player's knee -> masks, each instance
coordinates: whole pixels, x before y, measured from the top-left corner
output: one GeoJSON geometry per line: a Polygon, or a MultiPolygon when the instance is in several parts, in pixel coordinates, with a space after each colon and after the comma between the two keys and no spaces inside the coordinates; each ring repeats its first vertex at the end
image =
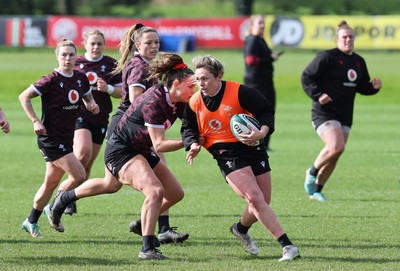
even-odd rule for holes
{"type": "Polygon", "coordinates": [[[120,190],[120,189],[122,186],[123,185],[119,182],[117,181],[113,181],[107,184],[108,192],[109,193],[115,193],[120,190]]]}
{"type": "Polygon", "coordinates": [[[175,203],[179,202],[180,201],[184,198],[185,194],[183,190],[184,189],[181,189],[174,191],[173,198],[175,203]]]}
{"type": "Polygon", "coordinates": [[[151,192],[145,193],[147,199],[153,202],[159,202],[161,203],[164,197],[164,194],[165,192],[162,186],[157,186],[150,189],[148,190],[151,192]]]}
{"type": "Polygon", "coordinates": [[[249,193],[248,195],[247,193],[247,201],[251,207],[252,206],[255,210],[259,211],[269,205],[265,202],[263,195],[258,193],[253,194],[249,193]]]}
{"type": "Polygon", "coordinates": [[[83,169],[83,171],[81,171],[74,176],[74,182],[79,185],[86,181],[86,173],[83,169]]]}
{"type": "Polygon", "coordinates": [[[332,148],[331,148],[330,152],[332,157],[338,157],[343,153],[345,149],[345,145],[343,144],[339,144],[337,145],[336,145],[332,148]]]}

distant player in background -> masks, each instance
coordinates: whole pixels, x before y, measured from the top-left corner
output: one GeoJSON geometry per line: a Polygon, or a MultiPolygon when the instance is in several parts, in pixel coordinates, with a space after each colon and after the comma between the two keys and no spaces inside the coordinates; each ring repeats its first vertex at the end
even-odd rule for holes
{"type": "MultiPolygon", "coordinates": [[[[254,15],[250,17],[250,25],[246,33],[246,37],[244,43],[244,51],[245,67],[244,84],[258,90],[271,102],[274,107],[276,106],[276,96],[273,78],[274,67],[273,66],[273,62],[279,58],[279,54],[273,53],[267,44],[264,38],[265,28],[265,23],[264,16],[260,15],[254,15]]],[[[263,141],[268,151],[270,138],[268,135],[263,141]]]]}
{"type": "Polygon", "coordinates": [[[212,154],[218,165],[226,181],[239,197],[243,198],[247,203],[239,222],[233,224],[230,229],[233,235],[239,239],[244,247],[245,251],[253,255],[259,255],[259,249],[248,233],[251,226],[258,221],[270,232],[283,248],[283,255],[280,261],[292,260],[300,256],[298,248],[291,242],[278,221],[276,216],[270,206],[271,196],[271,178],[268,157],[263,144],[256,146],[250,146],[255,142],[264,138],[274,132],[274,107],[261,93],[247,86],[234,82],[221,80],[224,74],[223,65],[216,59],[210,56],[196,57],[193,61],[196,79],[198,83],[199,91],[192,96],[184,113],[181,132],[185,147],[188,152],[187,161],[191,164],[200,151],[202,146],[212,154]],[[232,116],[240,113],[250,113],[259,121],[261,126],[260,130],[253,129],[249,135],[242,135],[242,141],[237,141],[230,129],[230,120],[232,116]],[[204,138],[204,144],[200,143],[200,138],[204,138]]]}
{"type": "MultiPolygon", "coordinates": [[[[110,97],[121,98],[122,82],[121,73],[111,74],[116,64],[116,60],[103,54],[105,46],[105,38],[103,33],[97,29],[83,33],[83,43],[86,50],[85,54],[77,57],[75,69],[86,74],[92,87],[92,93],[94,98],[100,109],[100,113],[95,115],[90,112],[82,105],[76,124],[73,149],[75,155],[83,165],[86,171],[86,179],[89,178],[92,166],[99,153],[106,134],[108,123],[109,115],[112,111],[112,102],[110,97]]],[[[76,205],[73,201],[64,212],[71,215],[77,212],[76,205]]],[[[63,187],[62,190],[69,190],[76,187],[63,187]]]]}
{"type": "MultiPolygon", "coordinates": [[[[53,224],[59,224],[64,209],[69,202],[87,197],[107,193],[113,193],[117,191],[125,184],[144,194],[145,198],[141,212],[141,230],[143,246],[137,257],[144,260],[162,260],[167,259],[156,247],[155,227],[160,213],[164,212],[184,198],[184,192],[180,184],[170,171],[167,166],[158,156],[157,152],[171,152],[183,148],[182,140],[169,139],[165,137],[166,129],[172,125],[177,118],[181,118],[186,104],[195,91],[196,83],[192,71],[183,63],[183,59],[179,56],[174,54],[163,54],[158,61],[150,64],[149,70],[152,78],[156,78],[163,82],[152,87],[133,101],[120,120],[107,141],[105,153],[105,161],[106,173],[104,179],[104,183],[111,183],[110,187],[117,190],[110,190],[95,182],[87,181],[74,190],[59,193],[55,199],[52,211],[53,224]]],[[[158,234],[160,241],[169,236],[171,229],[165,231],[158,234]]]]}
{"type": "MultiPolygon", "coordinates": [[[[33,207],[27,219],[23,222],[22,227],[33,237],[41,237],[41,233],[37,224],[42,212],[50,219],[48,210],[43,210],[66,172],[70,177],[68,181],[72,183],[76,186],[85,181],[86,175],[84,166],[79,161],[73,153],[73,143],[75,124],[82,103],[82,99],[87,109],[94,114],[99,114],[99,107],[95,102],[91,93],[91,86],[85,74],[74,70],[76,58],[76,46],[72,41],[64,39],[58,43],[55,51],[58,62],[58,67],[50,74],[44,76],[35,83],[31,84],[28,88],[19,95],[20,102],[25,112],[33,124],[34,131],[37,135],[38,143],[39,148],[46,162],[46,171],[44,181],[34,197],[33,207]],[[42,117],[40,121],[37,116],[31,103],[31,99],[40,96],[42,100],[42,117]]],[[[51,225],[58,231],[63,232],[64,228],[61,221],[56,225],[51,225]]]]}
{"type": "Polygon", "coordinates": [[[354,52],[354,41],[355,37],[353,29],[343,20],[339,25],[336,34],[336,41],[337,47],[333,49],[320,52],[317,55],[305,69],[302,74],[301,79],[304,91],[312,100],[312,123],[318,134],[325,145],[310,168],[306,172],[306,179],[304,185],[306,191],[311,199],[323,202],[328,200],[326,196],[322,193],[322,190],[336,166],[338,160],[344,151],[353,121],[353,115],[355,96],[357,92],[364,95],[372,95],[377,93],[382,85],[380,78],[375,78],[371,81],[365,61],[361,56],[354,52]]]}
{"type": "Polygon", "coordinates": [[[5,133],[9,133],[10,129],[10,125],[6,118],[6,117],[1,107],[0,108],[0,126],[3,132],[5,133]]]}

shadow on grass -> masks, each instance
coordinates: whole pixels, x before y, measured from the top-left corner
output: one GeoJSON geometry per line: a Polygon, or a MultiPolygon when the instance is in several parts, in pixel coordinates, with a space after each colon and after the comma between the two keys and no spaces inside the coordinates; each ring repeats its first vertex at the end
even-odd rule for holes
{"type": "MultiPolygon", "coordinates": [[[[57,240],[35,239],[27,236],[27,239],[1,239],[0,244],[19,245],[23,244],[34,245],[54,245],[56,246],[72,244],[73,245],[102,245],[107,246],[120,245],[124,246],[125,245],[137,245],[142,243],[140,236],[137,236],[137,240],[131,240],[127,241],[121,240],[113,240],[108,236],[104,236],[92,237],[84,239],[57,240]]],[[[223,247],[230,246],[237,243],[239,247],[239,242],[234,237],[224,238],[212,238],[208,236],[204,237],[196,237],[188,240],[183,243],[173,243],[165,245],[162,245],[162,247],[175,246],[196,247],[201,245],[202,246],[223,247]]]]}
{"type": "MultiPolygon", "coordinates": [[[[179,213],[181,214],[173,214],[174,219],[175,218],[219,218],[230,217],[235,218],[234,222],[239,219],[242,215],[242,213],[230,214],[202,214],[204,215],[198,214],[185,214],[179,213]]],[[[327,215],[323,217],[326,218],[353,218],[357,219],[358,218],[387,218],[387,216],[383,215],[382,216],[378,215],[355,215],[351,214],[353,215],[327,215]]],[[[303,218],[319,218],[322,216],[318,214],[307,214],[295,215],[291,214],[289,215],[279,214],[279,217],[303,218]]],[[[82,213],[82,216],[94,216],[98,217],[104,213],[82,213]]],[[[123,216],[132,216],[132,214],[123,214],[123,216]]],[[[137,217],[140,217],[140,214],[137,214],[137,217]]],[[[122,216],[119,213],[118,216],[122,216]]],[[[108,213],[107,216],[109,216],[108,213]]],[[[321,203],[324,204],[326,203],[321,203]]]]}
{"type": "MultiPolygon", "coordinates": [[[[14,266],[39,266],[44,265],[69,266],[121,266],[130,265],[137,263],[145,263],[134,257],[130,260],[118,258],[119,259],[111,259],[96,257],[92,258],[88,257],[70,256],[58,256],[50,255],[52,256],[28,257],[26,256],[4,259],[3,264],[10,264],[14,266]]],[[[329,262],[336,263],[340,262],[345,263],[359,263],[366,264],[364,263],[376,264],[399,263],[400,259],[389,259],[366,257],[362,258],[350,257],[336,257],[320,256],[306,257],[302,256],[298,261],[312,261],[315,265],[319,262],[327,263],[329,262]]],[[[220,259],[220,255],[216,255],[199,259],[200,258],[187,256],[174,257],[167,261],[157,261],[157,263],[167,264],[172,261],[175,262],[202,263],[211,262],[220,259]]],[[[254,263],[269,260],[276,260],[276,256],[258,256],[256,257],[247,255],[239,256],[235,254],[228,254],[223,255],[223,258],[231,258],[236,260],[254,262],[254,263]]],[[[150,261],[154,263],[156,261],[150,261]]]]}
{"type": "MultiPolygon", "coordinates": [[[[375,264],[396,263],[400,262],[400,259],[389,259],[375,258],[367,257],[363,258],[347,257],[324,257],[318,256],[320,257],[310,257],[309,259],[314,262],[315,262],[319,261],[324,263],[331,262],[336,263],[340,262],[345,263],[360,263],[364,264],[366,263],[375,264]]],[[[304,257],[301,258],[304,259],[304,257]]]]}
{"type": "Polygon", "coordinates": [[[46,265],[50,266],[54,265],[63,269],[63,267],[79,266],[83,267],[88,266],[131,266],[132,264],[145,263],[163,265],[169,262],[206,263],[224,260],[247,261],[255,263],[265,261],[276,260],[281,256],[277,254],[253,256],[244,252],[242,247],[237,240],[230,238],[208,238],[204,237],[189,241],[182,244],[173,244],[163,245],[161,249],[171,259],[168,261],[142,261],[138,259],[136,252],[132,253],[132,257],[128,259],[122,257],[117,259],[104,257],[68,256],[66,255],[62,256],[54,255],[58,251],[51,249],[51,246],[57,247],[68,244],[72,244],[81,247],[85,245],[95,245],[100,250],[107,251],[107,247],[118,245],[131,245],[132,242],[117,241],[111,240],[104,241],[90,239],[90,240],[47,241],[27,240],[0,240],[0,244],[15,245],[30,245],[40,250],[40,246],[45,246],[47,251],[51,251],[51,255],[29,256],[8,257],[3,260],[2,264],[8,264],[22,268],[27,268],[30,266],[41,266],[46,265]],[[213,251],[213,253],[207,253],[206,257],[193,256],[191,252],[201,246],[210,248],[206,251],[213,251]],[[184,252],[176,251],[170,255],[168,252],[172,246],[178,247],[182,247],[184,252]]]}
{"type": "MultiPolygon", "coordinates": [[[[196,257],[188,257],[189,255],[175,257],[171,258],[167,261],[142,261],[134,257],[130,260],[125,259],[108,259],[96,257],[92,258],[88,257],[70,256],[72,257],[60,256],[52,256],[29,257],[25,256],[12,258],[8,258],[3,261],[3,264],[9,264],[15,266],[26,267],[33,266],[54,265],[58,267],[66,266],[70,267],[75,266],[111,266],[131,266],[134,264],[142,263],[144,264],[148,263],[152,265],[157,264],[167,265],[172,262],[202,263],[213,262],[220,259],[220,256],[216,255],[200,259],[196,257]]],[[[277,257],[265,256],[241,256],[225,254],[224,259],[232,257],[232,259],[243,261],[259,262],[269,260],[275,260],[277,257]]]]}
{"type": "Polygon", "coordinates": [[[71,267],[72,265],[85,266],[91,265],[94,266],[115,266],[132,265],[133,261],[120,259],[113,259],[95,258],[72,256],[73,257],[63,256],[58,256],[50,255],[52,256],[28,257],[25,256],[12,258],[5,259],[3,263],[11,264],[15,266],[24,266],[28,268],[29,266],[52,265],[61,266],[65,265],[71,267]]]}
{"type": "MultiPolygon", "coordinates": [[[[302,249],[306,247],[312,248],[335,249],[347,249],[362,250],[366,250],[383,249],[381,250],[389,249],[393,249],[400,250],[400,244],[376,244],[376,240],[357,240],[358,243],[355,243],[355,241],[335,239],[311,239],[309,238],[305,239],[300,238],[296,238],[296,243],[301,244],[302,249]],[[327,244],[330,242],[343,242],[340,244],[327,244]],[[359,243],[362,242],[362,244],[359,243]]],[[[263,242],[256,239],[258,244],[263,244],[263,242]]],[[[399,260],[400,262],[400,257],[399,260]]]]}
{"type": "Polygon", "coordinates": [[[75,240],[76,239],[70,240],[61,240],[63,241],[57,240],[50,240],[36,239],[28,237],[26,237],[30,239],[17,239],[19,240],[12,239],[6,240],[8,239],[2,239],[0,240],[0,244],[9,244],[13,245],[18,244],[27,244],[34,245],[32,244],[43,245],[57,245],[57,246],[65,244],[69,244],[94,245],[92,244],[99,245],[136,245],[136,243],[141,243],[140,239],[139,238],[137,242],[131,241],[121,241],[111,240],[110,237],[102,236],[103,237],[98,237],[99,240],[93,240],[93,237],[87,238],[89,239],[75,240]]]}
{"type": "MultiPolygon", "coordinates": [[[[255,257],[243,252],[243,248],[238,241],[231,237],[223,238],[195,237],[182,244],[170,244],[161,246],[163,251],[168,252],[168,247],[173,246],[178,246],[183,248],[188,253],[177,253],[170,255],[172,262],[204,263],[230,259],[245,261],[251,261],[258,262],[268,260],[275,260],[280,257],[280,250],[279,245],[270,240],[262,239],[255,239],[263,254],[255,257]],[[197,257],[191,257],[189,252],[193,252],[196,247],[208,247],[214,252],[202,258],[197,257]]],[[[3,259],[3,263],[15,265],[23,267],[44,265],[71,266],[85,266],[89,265],[94,266],[120,266],[131,265],[140,262],[134,252],[131,259],[107,259],[107,257],[88,257],[47,255],[34,257],[32,256],[10,257],[3,259]]],[[[363,244],[353,244],[345,239],[309,239],[297,240],[302,252],[308,249],[335,249],[358,250],[358,256],[360,251],[393,249],[400,250],[400,244],[374,244],[374,240],[362,240],[363,244]],[[333,241],[336,242],[343,242],[343,244],[326,244],[333,241]]],[[[121,246],[136,246],[141,242],[124,241],[107,239],[106,235],[101,237],[91,238],[83,240],[69,240],[65,241],[51,240],[14,240],[10,239],[6,240],[0,240],[0,244],[15,245],[29,245],[38,246],[37,250],[43,245],[50,249],[49,246],[57,246],[71,244],[79,246],[94,245],[98,246],[100,250],[107,249],[100,247],[121,246]]],[[[400,258],[338,256],[334,257],[315,255],[305,256],[303,253],[300,260],[317,262],[369,263],[373,264],[400,263],[400,258]]]]}
{"type": "MultiPolygon", "coordinates": [[[[237,214],[231,213],[232,214],[225,213],[223,214],[173,214],[173,217],[197,217],[212,218],[229,217],[233,217],[237,218],[241,216],[241,213],[235,213],[237,214]]],[[[107,217],[114,216],[119,216],[117,217],[124,216],[128,216],[132,218],[133,219],[139,219],[140,217],[140,213],[127,213],[119,214],[121,213],[115,214],[111,214],[107,213],[107,217]]],[[[85,212],[83,211],[78,214],[83,217],[85,216],[92,217],[92,216],[99,217],[100,215],[104,215],[104,212],[85,212]]]]}
{"type": "Polygon", "coordinates": [[[370,199],[366,198],[358,199],[344,198],[342,199],[338,198],[338,200],[343,201],[353,201],[370,202],[368,203],[377,202],[381,202],[396,203],[400,203],[400,200],[398,199],[370,199]]]}

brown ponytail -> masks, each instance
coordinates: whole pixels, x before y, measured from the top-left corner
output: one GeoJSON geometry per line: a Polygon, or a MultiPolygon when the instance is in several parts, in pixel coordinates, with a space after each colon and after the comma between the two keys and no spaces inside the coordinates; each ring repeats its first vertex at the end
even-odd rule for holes
{"type": "Polygon", "coordinates": [[[127,29],[119,45],[120,58],[117,62],[117,67],[113,70],[112,74],[117,74],[122,72],[131,53],[137,51],[135,44],[140,43],[144,33],[154,32],[158,34],[155,29],[144,25],[140,23],[134,25],[127,29]]]}
{"type": "Polygon", "coordinates": [[[148,80],[159,81],[163,81],[167,88],[171,87],[174,80],[178,80],[180,83],[188,75],[194,75],[193,71],[187,67],[183,60],[179,55],[170,53],[160,53],[159,58],[155,60],[151,63],[147,69],[150,75],[148,80]]]}

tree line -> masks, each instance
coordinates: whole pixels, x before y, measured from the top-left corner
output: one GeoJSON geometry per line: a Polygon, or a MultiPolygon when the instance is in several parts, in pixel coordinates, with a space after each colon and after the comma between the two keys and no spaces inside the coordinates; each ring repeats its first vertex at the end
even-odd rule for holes
{"type": "MultiPolygon", "coordinates": [[[[32,15],[36,16],[55,15],[98,16],[127,17],[131,16],[140,17],[168,17],[168,8],[175,6],[176,9],[183,4],[187,6],[199,0],[187,0],[183,1],[175,0],[107,0],[12,0],[0,6],[0,15],[32,15]],[[155,9],[153,14],[147,11],[153,7],[155,9]]],[[[208,11],[213,5],[217,9],[222,5],[230,7],[231,13],[227,14],[225,9],[221,11],[221,17],[240,15],[250,15],[254,13],[260,14],[293,15],[381,15],[400,14],[400,6],[397,0],[388,0],[380,1],[378,6],[375,0],[336,0],[332,1],[320,0],[208,0],[201,0],[207,3],[207,7],[202,10],[193,10],[197,16],[209,17],[208,11]]],[[[182,17],[190,17],[186,13],[182,13],[182,17]]]]}

